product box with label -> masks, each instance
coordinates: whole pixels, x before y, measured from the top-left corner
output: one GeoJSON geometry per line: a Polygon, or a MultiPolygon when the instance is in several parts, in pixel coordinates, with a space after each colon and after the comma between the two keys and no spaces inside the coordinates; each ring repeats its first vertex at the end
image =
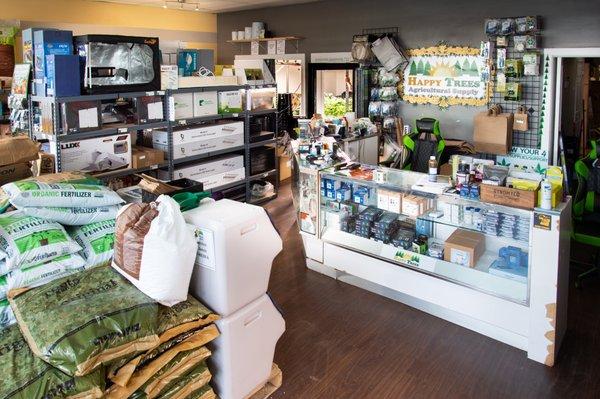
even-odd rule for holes
{"type": "Polygon", "coordinates": [[[135,146],[132,150],[132,167],[137,169],[138,168],[143,168],[152,166],[160,164],[164,162],[164,158],[165,152],[157,149],[145,147],[141,147],[135,146]]]}
{"type": "Polygon", "coordinates": [[[521,190],[508,187],[496,186],[485,184],[480,184],[480,195],[481,201],[497,204],[526,209],[533,209],[536,205],[538,193],[539,190],[521,190]]]}
{"type": "MultiPolygon", "coordinates": [[[[235,155],[233,156],[227,156],[212,160],[188,166],[180,167],[176,168],[174,172],[175,179],[186,178],[197,181],[212,176],[236,170],[244,167],[244,157],[241,155],[235,155]]],[[[162,180],[169,180],[168,173],[169,172],[160,170],[159,173],[159,178],[162,180]]]]}
{"type": "Polygon", "coordinates": [[[216,91],[212,92],[199,92],[193,93],[193,109],[194,117],[201,117],[217,115],[218,113],[218,95],[216,91]]]}
{"type": "MultiPolygon", "coordinates": [[[[120,169],[130,167],[132,154],[130,134],[123,134],[98,138],[94,138],[83,140],[57,143],[61,148],[61,162],[63,171],[73,171],[75,170],[89,173],[120,169]]],[[[56,155],[56,145],[51,145],[51,152],[56,155]]]]}
{"type": "Polygon", "coordinates": [[[99,100],[95,101],[78,101],[62,103],[62,112],[63,132],[68,134],[99,129],[101,128],[101,104],[99,100]]]}
{"type": "Polygon", "coordinates": [[[161,90],[175,90],[179,88],[178,81],[178,70],[177,65],[160,65],[161,83],[161,90]]]}
{"type": "Polygon", "coordinates": [[[47,60],[46,56],[54,54],[59,55],[69,55],[73,54],[73,37],[71,31],[61,30],[38,30],[33,32],[34,52],[34,83],[36,95],[45,96],[46,94],[47,60]]]}
{"type": "Polygon", "coordinates": [[[224,114],[239,113],[243,111],[242,100],[242,93],[238,90],[233,91],[222,91],[218,93],[218,114],[224,114]]]}
{"type": "Polygon", "coordinates": [[[243,95],[244,109],[252,111],[259,110],[267,110],[275,108],[275,101],[277,94],[276,88],[263,88],[261,89],[250,89],[246,91],[243,91],[243,95]]]}
{"type": "Polygon", "coordinates": [[[46,57],[46,95],[59,97],[78,96],[81,94],[80,78],[80,71],[79,56],[75,55],[63,55],[51,54],[46,57]]]}
{"type": "Polygon", "coordinates": [[[474,267],[481,256],[485,251],[485,238],[483,234],[472,231],[457,229],[449,236],[444,245],[444,260],[453,263],[458,264],[463,266],[474,267]]]}
{"type": "Polygon", "coordinates": [[[175,120],[194,118],[193,93],[181,93],[173,95],[174,107],[175,112],[174,115],[175,120]]]}
{"type": "Polygon", "coordinates": [[[30,177],[33,175],[29,163],[19,163],[17,164],[13,164],[0,166],[0,185],[6,184],[12,182],[30,177]]]}
{"type": "Polygon", "coordinates": [[[38,159],[34,161],[32,169],[35,177],[36,176],[55,173],[55,156],[52,154],[44,152],[40,152],[38,159]]]}
{"type": "Polygon", "coordinates": [[[145,96],[141,97],[138,97],[134,99],[137,115],[137,120],[139,124],[143,124],[161,121],[164,119],[164,110],[162,98],[161,96],[145,96]]]}

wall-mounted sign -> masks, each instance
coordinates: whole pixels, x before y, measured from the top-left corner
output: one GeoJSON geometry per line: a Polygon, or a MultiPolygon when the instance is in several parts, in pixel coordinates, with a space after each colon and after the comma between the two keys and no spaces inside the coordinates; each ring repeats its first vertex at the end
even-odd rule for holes
{"type": "Polygon", "coordinates": [[[511,151],[506,155],[497,155],[496,160],[499,165],[507,166],[521,171],[538,173],[544,175],[548,166],[548,156],[547,151],[540,149],[521,147],[512,147],[511,151]]]}
{"type": "Polygon", "coordinates": [[[403,100],[415,104],[433,104],[442,107],[447,107],[451,105],[461,105],[482,106],[487,104],[491,93],[487,60],[479,56],[480,48],[440,46],[407,50],[409,61],[408,67],[404,70],[403,81],[403,100]]]}

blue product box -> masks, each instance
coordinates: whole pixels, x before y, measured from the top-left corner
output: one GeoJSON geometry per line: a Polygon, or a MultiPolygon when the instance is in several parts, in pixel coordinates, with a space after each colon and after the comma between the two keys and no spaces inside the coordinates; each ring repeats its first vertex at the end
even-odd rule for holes
{"type": "Polygon", "coordinates": [[[354,202],[359,204],[364,205],[368,203],[368,199],[369,197],[367,191],[362,188],[356,190],[353,196],[353,200],[354,202]]]}
{"type": "Polygon", "coordinates": [[[463,197],[469,197],[470,191],[469,186],[467,185],[462,185],[460,189],[460,196],[463,197]]]}
{"type": "Polygon", "coordinates": [[[325,183],[326,187],[326,189],[330,190],[334,190],[335,189],[335,185],[336,181],[328,179],[327,179],[325,183]]]}
{"type": "Polygon", "coordinates": [[[79,56],[75,55],[59,55],[53,54],[46,56],[46,85],[46,95],[59,97],[74,96],[79,96],[81,93],[80,77],[79,56]]]}
{"type": "Polygon", "coordinates": [[[322,189],[326,188],[326,183],[328,180],[329,179],[322,178],[320,181],[320,188],[322,189]]]}
{"type": "Polygon", "coordinates": [[[431,221],[417,218],[415,222],[415,228],[417,235],[424,235],[428,237],[432,237],[432,223],[431,221]]]}
{"type": "Polygon", "coordinates": [[[178,72],[179,76],[193,76],[193,73],[199,70],[199,52],[196,50],[178,50],[178,72]]]}
{"type": "Polygon", "coordinates": [[[326,190],[325,188],[321,188],[320,190],[321,194],[321,197],[326,197],[326,190]]]}
{"type": "Polygon", "coordinates": [[[73,39],[71,31],[59,30],[42,30],[33,31],[34,43],[34,83],[36,96],[46,96],[46,85],[47,71],[46,56],[51,55],[68,55],[73,54],[73,39]]]}
{"type": "Polygon", "coordinates": [[[470,187],[470,198],[475,199],[479,199],[480,195],[480,191],[479,186],[475,185],[474,185],[470,187]]]}
{"type": "Polygon", "coordinates": [[[335,190],[326,189],[326,197],[330,199],[334,199],[334,201],[336,197],[336,193],[335,190]]]}
{"type": "Polygon", "coordinates": [[[349,189],[345,188],[341,188],[337,190],[336,191],[336,200],[341,202],[344,201],[350,200],[352,196],[351,197],[351,192],[349,189]]]}

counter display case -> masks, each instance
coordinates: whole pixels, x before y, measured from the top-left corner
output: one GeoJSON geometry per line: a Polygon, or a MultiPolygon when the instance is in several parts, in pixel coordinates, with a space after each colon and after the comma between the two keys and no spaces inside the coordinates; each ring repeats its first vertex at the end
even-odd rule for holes
{"type": "Polygon", "coordinates": [[[319,208],[317,237],[320,245],[305,246],[308,268],[387,296],[527,351],[530,358],[552,366],[566,326],[566,294],[568,287],[568,266],[570,219],[570,200],[553,210],[527,210],[485,203],[475,199],[464,198],[445,188],[448,179],[438,175],[438,183],[424,190],[421,183],[426,175],[419,173],[364,165],[354,170],[323,169],[319,173],[319,208]]]}

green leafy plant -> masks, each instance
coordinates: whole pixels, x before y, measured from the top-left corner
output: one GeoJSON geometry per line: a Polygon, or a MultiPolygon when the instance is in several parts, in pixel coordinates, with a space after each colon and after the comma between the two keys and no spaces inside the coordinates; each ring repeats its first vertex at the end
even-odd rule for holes
{"type": "Polygon", "coordinates": [[[348,108],[346,106],[346,99],[338,97],[336,97],[331,94],[326,94],[324,101],[324,112],[325,116],[330,117],[340,117],[345,115],[345,113],[351,111],[352,107],[352,99],[349,99],[348,108]]]}

